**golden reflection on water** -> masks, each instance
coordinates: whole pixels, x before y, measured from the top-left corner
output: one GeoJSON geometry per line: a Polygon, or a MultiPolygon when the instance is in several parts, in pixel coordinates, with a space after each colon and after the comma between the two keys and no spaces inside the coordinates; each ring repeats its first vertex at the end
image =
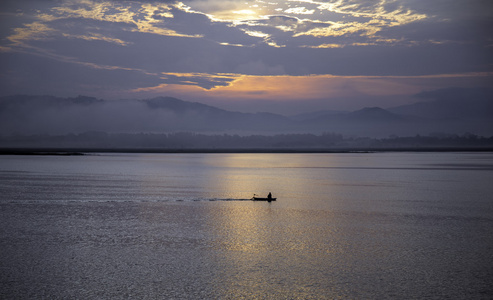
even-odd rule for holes
{"type": "MultiPolygon", "coordinates": [[[[194,211],[194,224],[200,220],[200,228],[204,229],[209,245],[205,252],[208,261],[215,261],[215,271],[210,281],[220,298],[231,299],[330,299],[339,297],[348,298],[344,276],[350,276],[356,263],[355,253],[365,257],[346,240],[348,232],[360,236],[358,232],[352,233],[353,225],[340,223],[342,219],[329,210],[330,205],[325,204],[325,209],[314,209],[316,201],[335,202],[348,198],[337,190],[347,191],[348,187],[341,188],[338,183],[347,171],[339,168],[342,162],[325,155],[322,164],[317,155],[309,156],[266,154],[228,154],[216,155],[189,156],[190,163],[208,166],[202,169],[196,167],[193,179],[201,192],[202,199],[232,200],[180,206],[194,211]],[[266,195],[270,191],[279,200],[271,203],[247,201],[253,194],[266,195]],[[304,209],[303,202],[307,203],[304,209]]],[[[354,175],[350,185],[363,183],[354,175]]],[[[169,216],[164,212],[159,218],[169,216]]],[[[187,219],[187,212],[182,217],[187,219]]]]}
{"type": "MultiPolygon", "coordinates": [[[[275,203],[257,202],[217,202],[210,214],[207,227],[215,234],[213,246],[216,259],[222,271],[215,279],[215,283],[221,294],[233,299],[266,299],[286,298],[293,299],[309,299],[320,298],[330,294],[330,287],[326,286],[331,276],[325,276],[323,272],[329,272],[331,266],[336,264],[337,255],[344,252],[334,230],[327,224],[331,221],[325,214],[315,213],[312,218],[308,211],[276,208],[275,203]]],[[[342,295],[340,290],[337,295],[342,295]]]]}
{"type": "MultiPolygon", "coordinates": [[[[213,191],[224,191],[224,197],[232,200],[247,199],[255,193],[262,195],[272,192],[279,199],[273,203],[248,201],[224,201],[214,202],[206,219],[207,227],[214,235],[213,246],[215,258],[221,271],[214,280],[219,295],[224,295],[229,299],[312,299],[335,298],[345,294],[343,285],[334,290],[333,277],[329,274],[345,263],[338,262],[347,250],[347,245],[331,220],[332,212],[298,209],[286,203],[290,201],[304,202],[303,195],[315,195],[323,198],[331,195],[317,195],[312,186],[319,184],[325,187],[321,190],[326,191],[327,177],[319,178],[318,175],[329,170],[317,168],[321,165],[316,156],[309,158],[297,155],[257,154],[231,154],[218,156],[207,156],[205,163],[213,167],[204,179],[203,186],[208,186],[213,191]],[[306,168],[312,166],[316,172],[299,173],[298,167],[306,168]]],[[[333,165],[330,161],[324,160],[327,166],[333,165]]]]}
{"type": "Polygon", "coordinates": [[[210,169],[207,175],[202,180],[204,181],[203,185],[210,188],[213,191],[223,191],[222,197],[230,199],[249,199],[255,194],[262,196],[266,196],[270,192],[277,198],[285,200],[289,197],[296,197],[296,195],[308,195],[314,191],[307,191],[312,185],[318,181],[322,184],[326,184],[326,181],[316,177],[311,173],[306,173],[306,177],[300,176],[299,169],[308,165],[319,166],[315,160],[307,161],[304,157],[297,155],[281,154],[228,154],[219,156],[213,155],[207,156],[205,163],[215,167],[210,169]]]}

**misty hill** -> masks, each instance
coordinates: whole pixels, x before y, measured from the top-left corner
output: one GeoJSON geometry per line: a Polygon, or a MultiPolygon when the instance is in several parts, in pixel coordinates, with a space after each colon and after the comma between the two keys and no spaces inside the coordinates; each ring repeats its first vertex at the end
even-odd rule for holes
{"type": "Polygon", "coordinates": [[[111,101],[82,96],[71,98],[64,98],[49,96],[12,96],[0,98],[0,135],[25,134],[77,134],[90,131],[113,133],[151,133],[184,132],[258,134],[303,133],[321,134],[326,132],[339,133],[348,136],[387,137],[391,135],[403,136],[426,135],[432,133],[461,134],[468,133],[489,136],[493,134],[493,113],[491,108],[492,90],[483,90],[451,89],[423,93],[416,95],[421,99],[433,99],[413,104],[387,109],[376,107],[369,107],[350,112],[324,111],[298,115],[290,118],[272,113],[245,113],[228,111],[201,103],[185,101],[170,97],[162,97],[140,100],[121,100],[111,101]]]}
{"type": "Polygon", "coordinates": [[[292,129],[293,121],[286,117],[279,115],[267,113],[244,113],[228,111],[196,102],[189,102],[170,97],[161,97],[143,100],[123,100],[113,101],[99,100],[95,98],[81,96],[74,98],[61,98],[49,96],[11,96],[0,98],[0,134],[20,133],[25,134],[56,134],[77,133],[89,131],[120,132],[168,132],[185,131],[218,132],[230,131],[261,132],[280,131],[292,129]]]}
{"type": "Polygon", "coordinates": [[[382,122],[386,123],[391,122],[398,122],[407,121],[411,118],[395,114],[390,112],[384,109],[377,107],[367,107],[362,109],[340,116],[340,120],[343,120],[347,122],[377,122],[381,123],[382,122]]]}
{"type": "Polygon", "coordinates": [[[388,122],[408,120],[417,118],[393,113],[379,107],[366,107],[362,109],[350,112],[351,111],[319,111],[291,116],[290,118],[301,122],[310,123],[318,122],[319,123],[335,121],[344,122],[388,122]]]}
{"type": "Polygon", "coordinates": [[[189,102],[181,100],[171,97],[158,97],[153,99],[141,100],[141,101],[146,104],[149,108],[154,109],[162,109],[172,111],[176,113],[186,113],[190,111],[194,111],[204,113],[222,113],[227,111],[225,111],[215,107],[195,102],[189,102]]]}
{"type": "Polygon", "coordinates": [[[351,112],[342,112],[337,114],[331,113],[321,115],[312,119],[305,120],[302,126],[314,132],[318,129],[324,129],[331,128],[333,132],[342,133],[348,135],[373,136],[381,137],[391,135],[412,135],[417,134],[414,124],[419,120],[415,117],[406,116],[393,113],[378,107],[368,107],[351,112]]]}
{"type": "Polygon", "coordinates": [[[450,88],[420,93],[415,96],[419,99],[426,99],[426,101],[421,101],[413,104],[390,108],[388,110],[394,113],[422,118],[423,122],[418,123],[416,128],[422,131],[425,127],[432,129],[436,132],[459,133],[469,132],[481,135],[491,135],[493,131],[493,89],[483,88],[450,88]]]}
{"type": "Polygon", "coordinates": [[[385,109],[377,107],[369,107],[351,112],[321,111],[297,115],[293,117],[302,123],[305,129],[314,132],[330,131],[350,135],[381,137],[392,135],[402,135],[406,136],[418,134],[424,135],[432,133],[463,134],[468,132],[488,136],[493,134],[493,89],[479,88],[475,89],[457,88],[450,88],[420,93],[414,96],[418,99],[424,100],[413,104],[385,109]]]}
{"type": "Polygon", "coordinates": [[[322,111],[318,111],[306,113],[303,113],[290,116],[289,118],[296,121],[305,121],[310,120],[321,117],[324,117],[343,114],[348,113],[347,111],[329,110],[324,110],[322,111]]]}
{"type": "Polygon", "coordinates": [[[464,120],[493,119],[493,89],[481,88],[470,89],[462,88],[450,88],[420,93],[415,96],[419,99],[425,99],[428,101],[423,101],[412,104],[390,108],[388,110],[393,113],[416,116],[436,120],[449,120],[456,119],[464,120]]]}
{"type": "Polygon", "coordinates": [[[293,121],[284,116],[268,113],[249,113],[233,112],[221,109],[211,106],[195,102],[189,102],[170,97],[160,97],[146,100],[142,100],[149,108],[157,111],[161,110],[168,113],[170,112],[181,118],[181,122],[186,122],[194,126],[199,125],[199,127],[191,128],[194,131],[200,131],[204,130],[217,131],[232,130],[259,131],[284,130],[292,126],[293,121]]]}

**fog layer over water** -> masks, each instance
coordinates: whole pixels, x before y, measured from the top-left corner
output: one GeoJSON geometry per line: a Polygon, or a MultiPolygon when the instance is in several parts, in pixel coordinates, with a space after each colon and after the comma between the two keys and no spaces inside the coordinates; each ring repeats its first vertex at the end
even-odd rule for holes
{"type": "Polygon", "coordinates": [[[120,154],[61,157],[49,156],[0,156],[0,247],[3,257],[0,263],[0,295],[4,298],[173,298],[186,299],[209,298],[325,299],[342,298],[488,298],[493,296],[490,280],[493,275],[493,206],[491,200],[493,176],[493,155],[489,153],[376,153],[366,154],[120,154]],[[265,195],[270,191],[278,200],[273,203],[248,201],[254,193],[265,195]]]}

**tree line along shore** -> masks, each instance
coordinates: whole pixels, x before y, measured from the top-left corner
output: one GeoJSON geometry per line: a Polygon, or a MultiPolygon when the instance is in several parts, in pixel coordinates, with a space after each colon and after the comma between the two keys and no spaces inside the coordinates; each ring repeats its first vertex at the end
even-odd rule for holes
{"type": "Polygon", "coordinates": [[[0,137],[0,154],[50,154],[57,153],[65,155],[79,155],[83,152],[226,152],[333,152],[360,151],[452,151],[456,150],[467,151],[486,151],[493,150],[493,137],[484,137],[468,133],[461,135],[433,134],[426,136],[419,135],[406,137],[392,136],[384,138],[356,137],[348,137],[335,133],[312,134],[302,133],[267,135],[211,134],[202,134],[187,132],[165,133],[120,133],[86,132],[79,134],[57,135],[14,135],[0,137]]]}

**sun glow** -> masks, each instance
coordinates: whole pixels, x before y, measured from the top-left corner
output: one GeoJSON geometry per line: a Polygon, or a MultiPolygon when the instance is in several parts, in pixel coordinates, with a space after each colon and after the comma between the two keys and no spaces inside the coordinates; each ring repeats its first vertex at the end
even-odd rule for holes
{"type": "Polygon", "coordinates": [[[244,9],[246,10],[234,11],[232,13],[240,15],[256,15],[256,12],[252,11],[254,10],[244,9]]]}
{"type": "Polygon", "coordinates": [[[228,82],[214,87],[206,89],[197,85],[171,84],[163,84],[153,87],[135,89],[127,92],[139,94],[181,94],[191,98],[209,97],[217,99],[243,99],[281,101],[296,101],[300,99],[318,99],[344,97],[359,96],[365,95],[379,97],[418,93],[421,89],[412,82],[421,78],[405,77],[354,76],[313,75],[309,76],[257,76],[226,74],[217,74],[221,76],[227,78],[228,82]]]}

